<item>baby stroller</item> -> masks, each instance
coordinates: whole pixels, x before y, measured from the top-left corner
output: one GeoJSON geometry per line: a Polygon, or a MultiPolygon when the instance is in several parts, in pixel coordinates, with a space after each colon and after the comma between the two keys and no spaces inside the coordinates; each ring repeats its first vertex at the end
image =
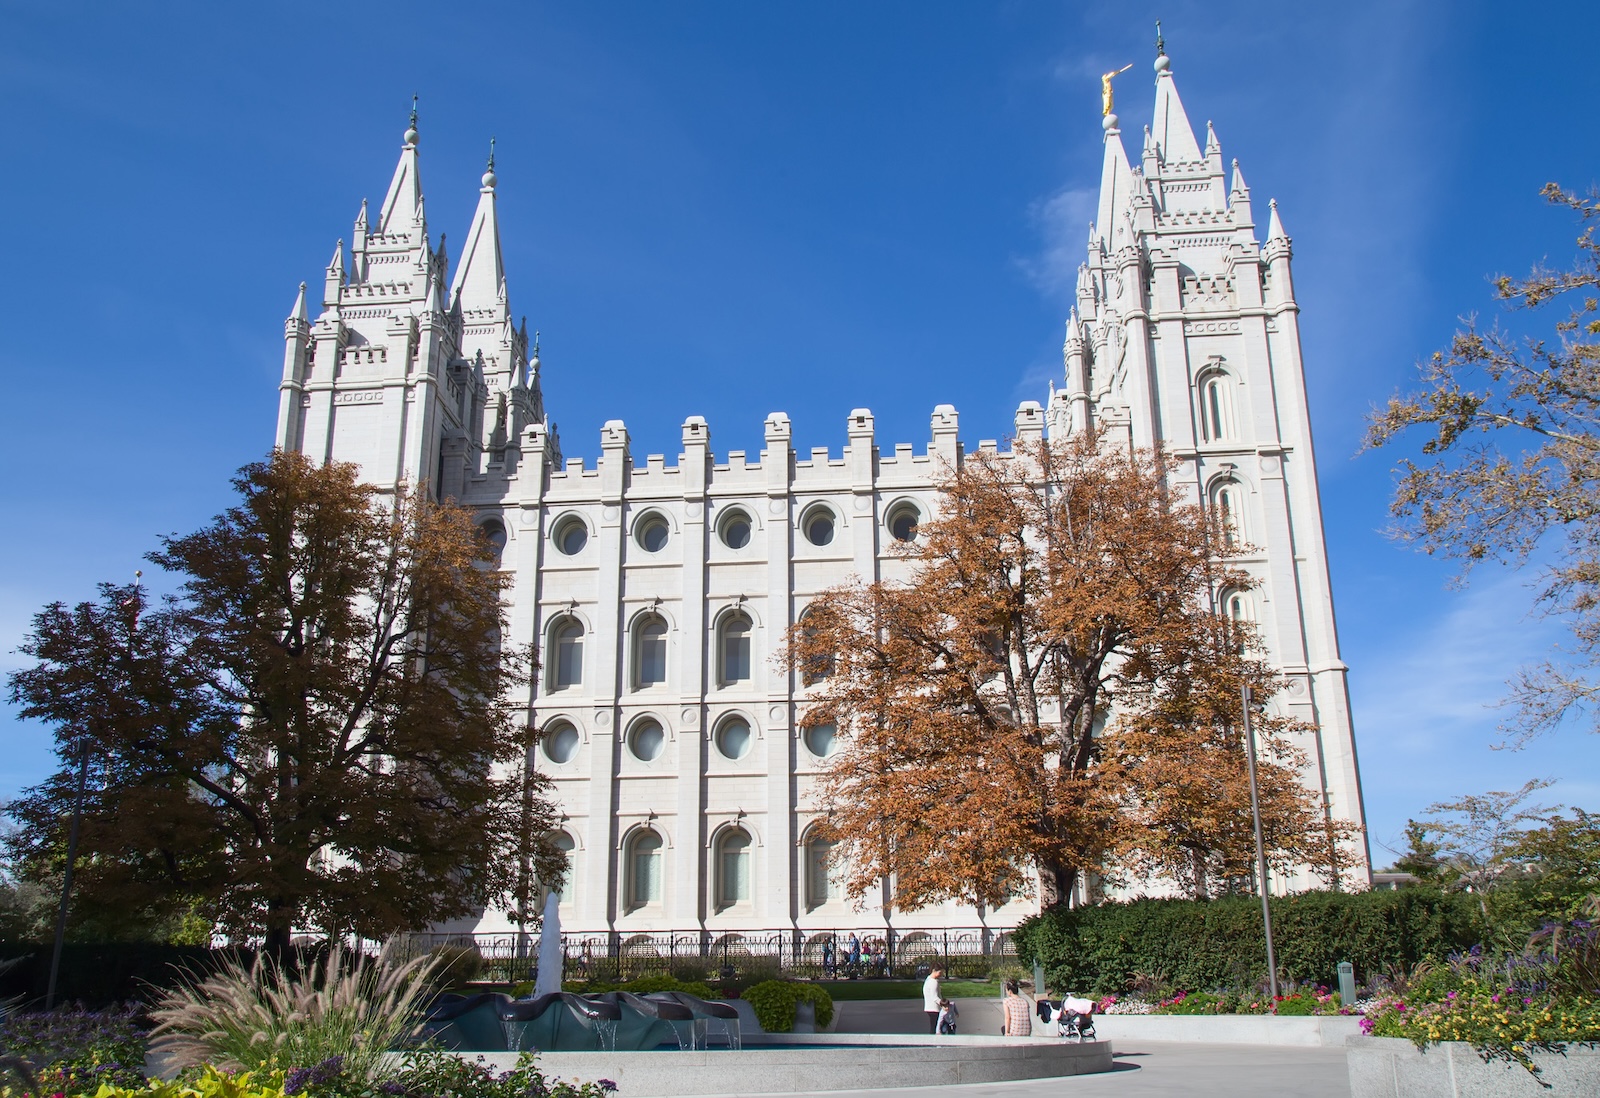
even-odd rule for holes
{"type": "Polygon", "coordinates": [[[1037,1013],[1043,1022],[1055,1021],[1058,1028],[1058,1035],[1063,1038],[1072,1038],[1080,1041],[1096,1039],[1093,1016],[1096,1003],[1092,1000],[1069,996],[1057,1001],[1042,999],[1037,1001],[1037,1013]]]}
{"type": "Polygon", "coordinates": [[[941,1006],[936,1025],[936,1033],[942,1035],[953,1035],[957,1033],[959,1010],[953,1002],[946,1000],[941,1002],[941,1006]]]}

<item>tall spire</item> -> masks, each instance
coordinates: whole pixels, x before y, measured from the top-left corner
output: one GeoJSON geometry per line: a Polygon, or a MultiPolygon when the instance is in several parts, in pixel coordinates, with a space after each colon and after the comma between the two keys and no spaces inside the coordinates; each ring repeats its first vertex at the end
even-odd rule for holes
{"type": "Polygon", "coordinates": [[[1275,198],[1270,200],[1269,205],[1270,212],[1267,239],[1268,243],[1281,240],[1286,246],[1290,241],[1283,228],[1278,211],[1278,205],[1275,198]]]}
{"type": "Polygon", "coordinates": [[[418,139],[416,97],[414,96],[409,125],[404,134],[401,156],[382,206],[377,231],[384,234],[409,232],[418,219],[422,206],[422,194],[418,169],[418,139]]]}
{"type": "Polygon", "coordinates": [[[1167,56],[1158,30],[1158,56],[1154,64],[1157,75],[1156,99],[1152,127],[1153,135],[1159,148],[1161,161],[1165,164],[1201,161],[1203,157],[1172,78],[1170,60],[1167,56]]]}
{"type": "Polygon", "coordinates": [[[504,307],[504,270],[498,228],[495,191],[497,180],[494,170],[494,143],[492,138],[488,165],[481,179],[480,200],[467,239],[460,252],[460,258],[450,290],[450,306],[480,310],[499,306],[503,317],[509,313],[504,307]]]}
{"type": "Polygon", "coordinates": [[[288,320],[291,322],[308,323],[308,315],[306,299],[307,284],[303,281],[299,285],[299,290],[296,301],[288,320]]]}

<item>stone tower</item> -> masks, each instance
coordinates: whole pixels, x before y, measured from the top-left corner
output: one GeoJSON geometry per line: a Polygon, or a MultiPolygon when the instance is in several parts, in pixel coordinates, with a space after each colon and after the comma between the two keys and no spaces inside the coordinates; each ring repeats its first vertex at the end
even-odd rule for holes
{"type": "MultiPolygon", "coordinates": [[[[1288,682],[1279,704],[1317,730],[1303,743],[1328,815],[1363,826],[1364,817],[1347,688],[1347,668],[1339,656],[1291,270],[1292,248],[1272,201],[1264,244],[1258,243],[1251,194],[1236,160],[1226,170],[1219,140],[1208,121],[1203,149],[1184,110],[1164,47],[1158,40],[1154,118],[1143,134],[1139,163],[1128,160],[1117,114],[1104,115],[1104,160],[1096,221],[1089,228],[1086,260],[1080,267],[1064,345],[1065,387],[1052,393],[1049,419],[1053,435],[1081,429],[1090,419],[1141,447],[1160,446],[1181,461],[1183,488],[1219,515],[1248,554],[1238,563],[1259,581],[1255,590],[1219,592],[1222,612],[1252,620],[1288,682]]],[[[1364,882],[1369,865],[1365,841],[1345,853],[1344,865],[1364,882]]]]}

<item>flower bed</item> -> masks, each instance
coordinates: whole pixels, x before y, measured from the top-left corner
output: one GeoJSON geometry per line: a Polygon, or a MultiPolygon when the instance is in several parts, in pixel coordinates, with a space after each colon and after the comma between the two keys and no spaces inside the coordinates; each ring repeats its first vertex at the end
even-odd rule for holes
{"type": "Polygon", "coordinates": [[[1138,997],[1108,996],[1099,1000],[1098,1013],[1112,1015],[1263,1015],[1296,1016],[1352,1015],[1361,1013],[1357,1006],[1343,1007],[1339,995],[1324,987],[1295,992],[1273,998],[1259,992],[1224,990],[1209,992],[1180,992],[1153,1001],[1138,997]]]}

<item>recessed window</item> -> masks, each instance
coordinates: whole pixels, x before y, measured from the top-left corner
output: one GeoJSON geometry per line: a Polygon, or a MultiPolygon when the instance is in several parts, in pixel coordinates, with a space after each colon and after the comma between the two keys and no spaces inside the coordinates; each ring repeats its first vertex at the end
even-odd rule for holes
{"type": "Polygon", "coordinates": [[[835,521],[833,513],[825,507],[819,507],[807,513],[803,523],[803,531],[806,538],[813,545],[821,547],[831,544],[835,535],[835,521]]]}
{"type": "Polygon", "coordinates": [[[561,889],[558,894],[563,903],[575,893],[576,861],[576,842],[566,831],[557,831],[551,838],[552,845],[566,855],[567,866],[561,889]]]}
{"type": "Polygon", "coordinates": [[[635,652],[635,684],[638,689],[663,684],[666,680],[667,640],[667,624],[660,616],[648,615],[641,620],[636,627],[635,652]]]}
{"type": "Polygon", "coordinates": [[[899,542],[907,544],[916,540],[920,523],[920,514],[915,505],[907,503],[898,505],[890,511],[887,524],[892,537],[899,542]]]}
{"type": "Polygon", "coordinates": [[[584,629],[581,623],[571,618],[564,618],[552,631],[551,689],[558,690],[579,686],[582,682],[584,629]]]}
{"type": "Polygon", "coordinates": [[[719,626],[719,679],[723,686],[749,681],[751,677],[751,620],[741,613],[733,613],[724,618],[719,626]]]}
{"type": "Polygon", "coordinates": [[[1202,440],[1206,442],[1216,442],[1229,439],[1234,435],[1233,411],[1230,378],[1227,373],[1213,369],[1201,378],[1198,389],[1198,398],[1202,440]]]}
{"type": "Polygon", "coordinates": [[[542,741],[542,747],[547,758],[553,763],[564,764],[571,762],[576,756],[581,742],[580,734],[570,722],[558,721],[546,727],[542,741]]]}
{"type": "Polygon", "coordinates": [[[577,556],[586,546],[589,534],[584,521],[576,516],[570,516],[559,523],[554,531],[553,540],[558,551],[567,556],[577,556]]]}
{"type": "Polygon", "coordinates": [[[483,540],[488,553],[496,564],[500,563],[507,541],[507,534],[505,528],[498,520],[491,519],[481,524],[478,528],[479,535],[483,540]]]}
{"type": "Polygon", "coordinates": [[[803,738],[808,751],[817,758],[826,758],[833,752],[836,736],[836,726],[831,723],[821,723],[804,728],[803,738]]]}
{"type": "Polygon", "coordinates": [[[1245,517],[1242,486],[1236,481],[1229,479],[1218,482],[1213,488],[1211,495],[1215,518],[1224,546],[1230,549],[1241,549],[1245,544],[1248,532],[1245,517]]]}
{"type": "Polygon", "coordinates": [[[647,718],[635,724],[628,737],[629,751],[639,760],[645,762],[654,761],[662,755],[665,747],[665,734],[661,725],[654,720],[647,718]]]}
{"type": "Polygon", "coordinates": [[[730,717],[722,722],[717,731],[715,741],[719,753],[731,760],[737,760],[749,753],[752,737],[750,725],[741,717],[730,717]]]}
{"type": "Polygon", "coordinates": [[[626,904],[630,910],[661,903],[663,894],[662,850],[663,842],[654,831],[645,830],[636,834],[630,842],[627,859],[626,904]]]}
{"type": "Polygon", "coordinates": [[[656,553],[664,549],[669,539],[670,528],[665,518],[658,514],[652,513],[640,520],[635,528],[635,538],[640,547],[651,553],[656,553]]]}
{"type": "Polygon", "coordinates": [[[749,902],[751,897],[750,847],[751,843],[749,835],[741,829],[729,829],[719,838],[717,865],[718,872],[717,891],[717,907],[721,909],[749,902]]]}
{"type": "Polygon", "coordinates": [[[720,537],[728,548],[736,550],[745,548],[750,542],[752,534],[752,526],[750,518],[743,510],[733,509],[724,515],[719,524],[720,537]]]}
{"type": "Polygon", "coordinates": [[[832,843],[821,838],[814,838],[805,844],[805,879],[807,908],[814,909],[820,907],[838,897],[838,889],[834,879],[834,871],[831,863],[832,843]]]}

